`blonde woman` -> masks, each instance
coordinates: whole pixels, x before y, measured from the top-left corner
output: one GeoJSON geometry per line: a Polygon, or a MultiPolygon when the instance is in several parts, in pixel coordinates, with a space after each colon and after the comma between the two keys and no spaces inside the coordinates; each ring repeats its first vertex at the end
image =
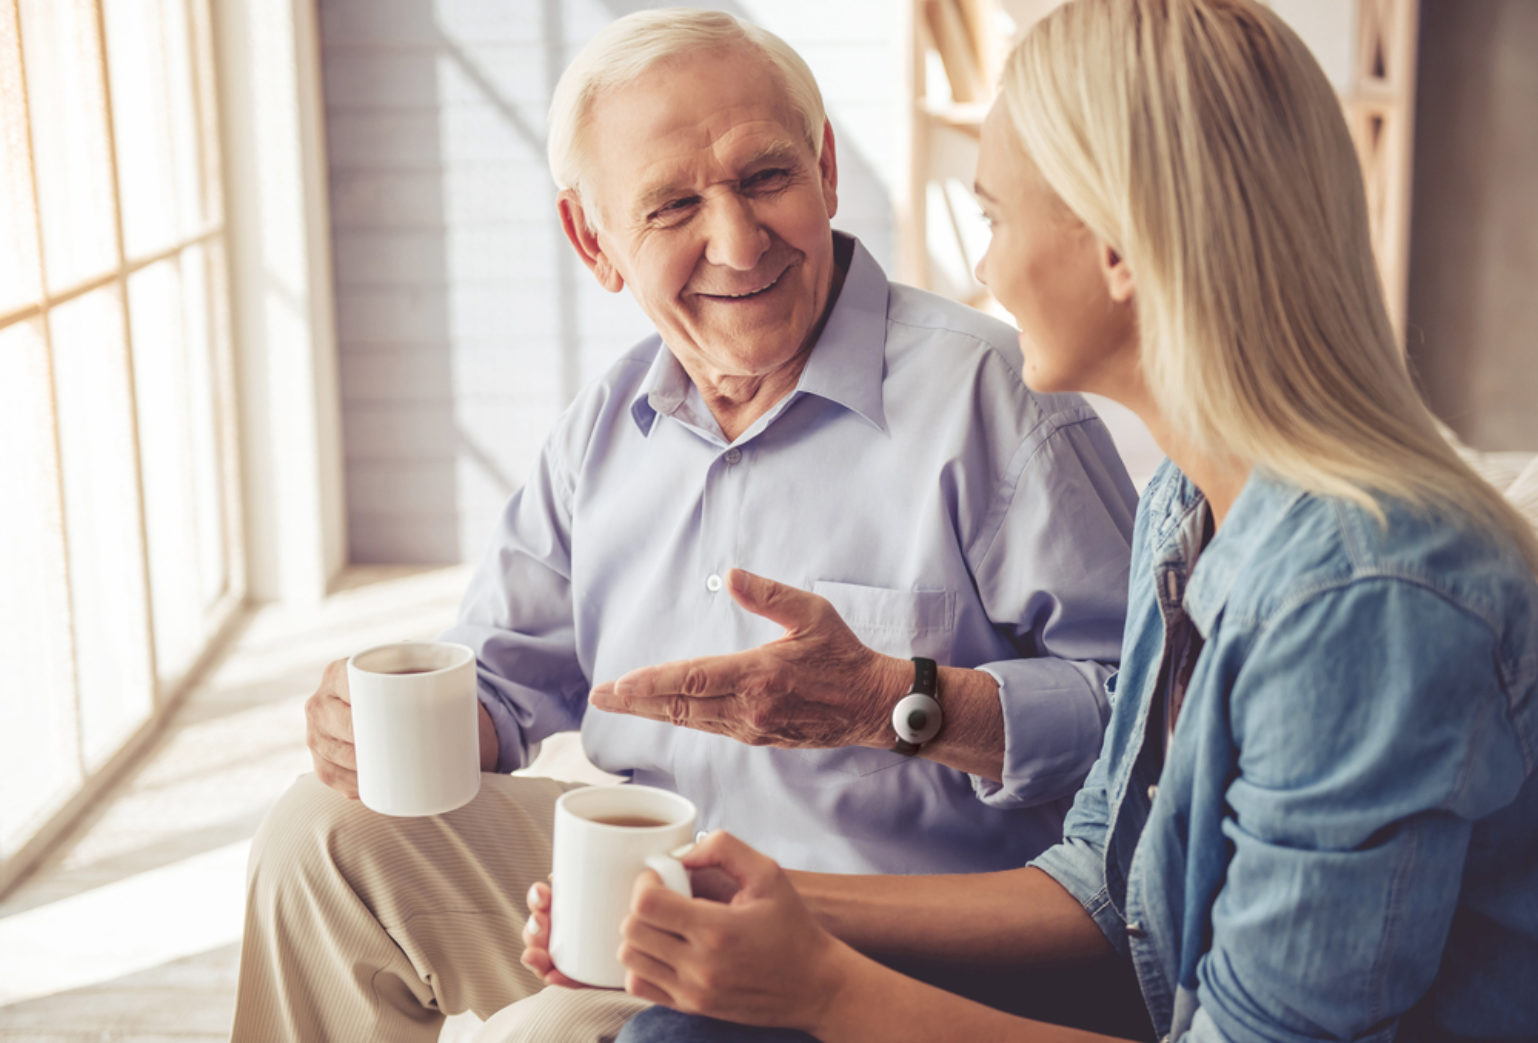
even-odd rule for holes
{"type": "MultiPolygon", "coordinates": [[[[1134,968],[1156,1035],[1186,1040],[1538,1039],[1538,551],[1531,530],[1448,449],[1413,387],[1382,304],[1358,166],[1334,93],[1304,45],[1273,13],[1247,0],[1072,0],[1038,25],[1010,57],[1000,99],[985,122],[976,184],[994,235],[978,273],[1019,322],[1026,380],[1035,391],[1092,390],[1123,402],[1142,416],[1170,459],[1144,492],[1135,532],[1128,623],[1107,740],[1055,846],[1025,869],[962,877],[835,877],[787,873],[724,833],[699,843],[687,861],[726,873],[738,889],[727,903],[683,899],[642,878],[622,947],[632,993],[673,1008],[751,1025],[789,1027],[825,1040],[1082,1039],[1087,1035],[1013,1017],[898,975],[873,959],[923,955],[1003,972],[1115,953],[1134,968]]],[[[633,1021],[621,1040],[794,1038],[655,1008],[633,1021]]],[[[527,963],[558,981],[544,946],[548,892],[536,890],[527,963]]]]}

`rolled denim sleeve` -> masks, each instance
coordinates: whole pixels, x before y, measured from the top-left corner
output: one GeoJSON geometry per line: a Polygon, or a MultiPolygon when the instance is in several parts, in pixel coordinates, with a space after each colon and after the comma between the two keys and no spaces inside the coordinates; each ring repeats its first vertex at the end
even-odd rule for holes
{"type": "MultiPolygon", "coordinates": [[[[1065,821],[1063,839],[1028,864],[1045,872],[1074,897],[1092,918],[1116,951],[1126,957],[1128,950],[1124,919],[1111,901],[1105,877],[1106,836],[1109,825],[1109,802],[1107,790],[1112,758],[1102,751],[1078,792],[1065,821]]],[[[1107,749],[1115,742],[1115,721],[1112,729],[1107,731],[1104,742],[1107,749]]]]}
{"type": "Polygon", "coordinates": [[[974,790],[984,802],[1001,807],[1029,806],[1072,796],[1083,781],[1099,751],[1109,708],[1103,689],[1117,662],[1125,619],[1131,539],[1137,496],[1104,425],[1086,404],[1080,412],[1060,415],[1019,450],[993,522],[969,557],[990,617],[1011,631],[1023,658],[981,665],[998,682],[1005,734],[1003,778],[999,781],[973,776],[974,790]]]}
{"type": "Polygon", "coordinates": [[[1392,1039],[1397,1019],[1422,997],[1438,970],[1457,898],[1473,821],[1514,800],[1524,775],[1521,751],[1509,721],[1493,632],[1488,623],[1411,579],[1384,575],[1305,597],[1264,625],[1249,654],[1235,654],[1230,707],[1238,758],[1220,831],[1233,852],[1212,906],[1210,947],[1194,968],[1199,1009],[1187,1038],[1240,1041],[1392,1039]]]}
{"type": "Polygon", "coordinates": [[[506,772],[522,767],[532,759],[540,740],[554,733],[579,728],[590,686],[577,656],[570,578],[570,480],[553,436],[542,452],[535,471],[506,505],[491,547],[474,574],[463,599],[456,624],[440,636],[442,640],[463,643],[474,650],[478,663],[479,697],[496,729],[499,748],[497,771],[506,772]]]}

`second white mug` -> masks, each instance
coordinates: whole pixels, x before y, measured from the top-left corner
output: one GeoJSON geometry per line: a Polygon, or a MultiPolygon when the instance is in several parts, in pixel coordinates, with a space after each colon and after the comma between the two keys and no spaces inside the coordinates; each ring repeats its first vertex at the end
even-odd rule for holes
{"type": "Polygon", "coordinates": [[[627,914],[636,877],[647,867],[657,871],[669,888],[686,896],[691,895],[687,873],[672,853],[689,844],[694,836],[696,810],[688,799],[666,790],[630,784],[584,787],[564,793],[556,803],[553,832],[552,899],[550,953],[557,970],[578,981],[599,987],[622,988],[626,974],[618,958],[621,924],[627,914]]]}

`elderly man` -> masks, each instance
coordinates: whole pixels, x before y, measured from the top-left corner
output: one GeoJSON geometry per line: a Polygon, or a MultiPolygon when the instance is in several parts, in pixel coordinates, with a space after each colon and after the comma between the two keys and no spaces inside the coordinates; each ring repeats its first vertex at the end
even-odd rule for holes
{"type": "MultiPolygon", "coordinates": [[[[483,790],[466,808],[429,819],[387,819],[357,805],[344,670],[333,663],[307,707],[316,776],[301,778],[267,818],[254,849],[235,1029],[236,1039],[430,1039],[445,1011],[490,1012],[540,988],[520,960],[525,891],[548,873],[551,806],[566,784],[503,774],[526,764],[542,737],[577,728],[598,767],[685,794],[699,806],[701,828],[725,827],[791,867],[839,872],[967,872],[1018,866],[1059,837],[1061,813],[1097,753],[1123,617],[1134,492],[1103,425],[1080,399],[1025,391],[1013,330],[972,311],[889,281],[863,247],[829,227],[838,202],[834,138],[810,71],[780,39],[724,14],[657,10],[624,17],[590,43],[561,80],[552,106],[550,156],[566,235],[606,290],[629,289],[658,330],[577,397],[547,441],[535,472],[510,504],[448,638],[474,647],[480,670],[483,790]],[[915,684],[937,692],[944,724],[930,742],[894,734],[892,708],[915,684]]],[[[567,993],[612,1028],[630,1012],[622,993],[567,993]]]]}

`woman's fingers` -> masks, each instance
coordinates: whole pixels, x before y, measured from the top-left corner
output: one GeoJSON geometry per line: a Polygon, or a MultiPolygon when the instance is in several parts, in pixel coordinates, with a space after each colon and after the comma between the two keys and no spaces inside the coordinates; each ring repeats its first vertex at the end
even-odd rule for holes
{"type": "Polygon", "coordinates": [[[771,859],[724,830],[715,830],[693,846],[680,860],[691,870],[714,869],[745,888],[751,883],[773,878],[778,870],[777,864],[771,859]]]}
{"type": "Polygon", "coordinates": [[[625,991],[638,998],[654,1004],[659,1004],[677,1009],[678,1005],[670,993],[643,978],[635,972],[626,972],[625,991]]]}
{"type": "Polygon", "coordinates": [[[620,946],[619,953],[620,962],[627,970],[644,980],[671,993],[676,991],[678,980],[677,974],[671,965],[633,947],[627,941],[620,946]]]}
{"type": "Polygon", "coordinates": [[[655,871],[646,868],[637,878],[632,890],[629,921],[636,921],[680,936],[706,913],[704,906],[719,907],[714,903],[702,903],[669,890],[655,871]]]}
{"type": "Polygon", "coordinates": [[[629,917],[624,923],[622,930],[623,945],[621,951],[621,962],[625,962],[625,953],[632,952],[642,954],[665,964],[670,968],[676,966],[685,955],[688,948],[687,943],[677,935],[629,917]]]}
{"type": "Polygon", "coordinates": [[[549,952],[551,891],[548,885],[542,882],[537,882],[530,887],[526,900],[530,914],[523,929],[524,950],[520,957],[522,963],[536,973],[545,984],[577,988],[587,988],[585,984],[568,977],[557,969],[549,952]]]}

